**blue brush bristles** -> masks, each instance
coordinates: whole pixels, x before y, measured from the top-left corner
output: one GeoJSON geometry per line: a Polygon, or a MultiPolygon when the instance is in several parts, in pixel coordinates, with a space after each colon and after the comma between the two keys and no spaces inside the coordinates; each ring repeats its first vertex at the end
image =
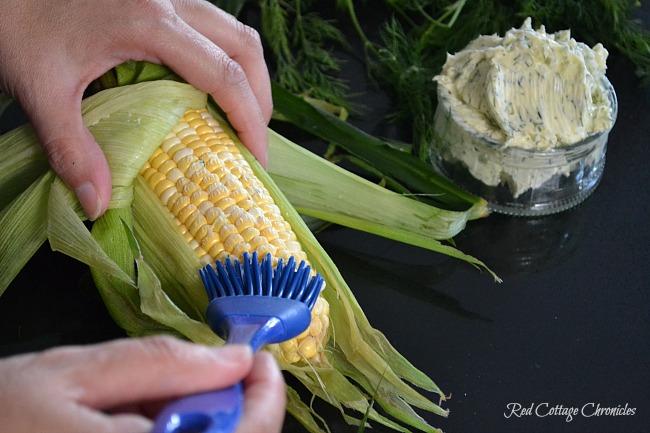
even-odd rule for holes
{"type": "Polygon", "coordinates": [[[216,270],[211,265],[207,265],[199,271],[210,302],[216,298],[231,296],[270,296],[296,300],[305,303],[311,311],[323,286],[323,277],[319,274],[310,277],[311,267],[303,260],[296,267],[296,261],[292,256],[286,263],[280,258],[277,265],[273,270],[271,254],[267,254],[260,262],[256,251],[251,254],[245,253],[241,262],[236,259],[227,258],[224,262],[216,261],[216,270]]]}

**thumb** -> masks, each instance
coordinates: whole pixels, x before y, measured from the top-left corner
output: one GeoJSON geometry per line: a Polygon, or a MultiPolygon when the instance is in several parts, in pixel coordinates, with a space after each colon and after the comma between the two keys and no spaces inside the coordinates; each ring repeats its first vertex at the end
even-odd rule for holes
{"type": "Polygon", "coordinates": [[[111,178],[108,164],[102,150],[84,124],[81,115],[81,93],[65,95],[49,93],[48,97],[40,99],[36,105],[31,105],[32,109],[26,108],[27,115],[29,116],[52,168],[75,193],[84,211],[90,220],[95,220],[104,213],[110,201],[111,193],[111,178]]]}

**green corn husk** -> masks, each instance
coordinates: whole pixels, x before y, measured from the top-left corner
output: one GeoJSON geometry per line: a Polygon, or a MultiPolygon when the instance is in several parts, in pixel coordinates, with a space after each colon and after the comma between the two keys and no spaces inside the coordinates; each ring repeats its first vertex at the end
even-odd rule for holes
{"type": "Polygon", "coordinates": [[[463,260],[489,272],[499,282],[498,278],[483,262],[439,241],[451,239],[464,229],[468,219],[472,218],[475,209],[460,211],[444,210],[391,191],[358,176],[322,158],[315,158],[312,153],[270,130],[269,172],[273,180],[298,212],[302,215],[345,226],[445,254],[463,260]]]}
{"type": "MultiPolygon", "coordinates": [[[[29,169],[32,182],[21,191],[15,190],[5,196],[0,218],[0,264],[5,271],[0,278],[0,295],[42,243],[48,239],[52,248],[89,265],[97,287],[115,321],[132,336],[169,333],[203,344],[222,344],[203,321],[207,299],[198,274],[199,262],[153,193],[138,173],[145,161],[187,109],[207,106],[206,95],[185,84],[168,81],[156,81],[104,91],[84,101],[82,109],[86,123],[106,153],[113,175],[113,197],[109,210],[88,229],[79,205],[71,191],[43,164],[44,158],[29,126],[0,138],[0,191],[29,169]],[[12,166],[4,161],[5,147],[22,152],[23,158],[12,166]]],[[[369,420],[403,432],[413,428],[427,432],[437,431],[413,409],[445,416],[448,412],[420,393],[416,388],[435,393],[443,400],[444,395],[434,382],[400,355],[380,332],[372,327],[334,264],[319,244],[300,216],[270,177],[242,146],[242,151],[258,176],[264,181],[274,199],[293,228],[311,263],[325,278],[327,285],[324,295],[329,303],[333,337],[327,347],[330,366],[302,366],[281,364],[282,368],[296,377],[309,392],[338,408],[348,423],[359,424],[367,411],[369,420]],[[383,409],[384,415],[369,405],[372,399],[383,409]]],[[[311,432],[323,432],[327,428],[308,402],[301,401],[296,390],[288,389],[288,410],[311,432]]]]}

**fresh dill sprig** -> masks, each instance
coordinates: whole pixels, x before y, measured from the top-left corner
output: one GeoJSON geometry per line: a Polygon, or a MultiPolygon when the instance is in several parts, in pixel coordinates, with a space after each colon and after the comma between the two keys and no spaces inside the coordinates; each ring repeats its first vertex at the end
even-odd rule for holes
{"type": "Polygon", "coordinates": [[[433,113],[435,109],[436,86],[433,80],[434,70],[427,63],[426,55],[419,50],[412,48],[418,43],[412,36],[407,34],[405,30],[394,17],[386,24],[381,33],[382,44],[376,48],[376,56],[369,63],[370,72],[377,82],[384,88],[390,89],[395,101],[395,112],[393,116],[395,120],[411,124],[412,136],[410,140],[413,146],[412,151],[424,159],[427,146],[423,145],[431,138],[432,128],[428,127],[433,124],[433,113]]]}
{"type": "Polygon", "coordinates": [[[262,23],[262,33],[269,48],[273,54],[274,78],[284,88],[298,94],[306,94],[313,98],[320,99],[349,109],[350,105],[346,98],[348,91],[347,83],[337,76],[341,67],[340,62],[332,53],[332,47],[346,47],[346,40],[341,31],[330,21],[324,19],[319,15],[308,10],[312,2],[308,0],[262,0],[260,4],[262,23]]]}
{"type": "MultiPolygon", "coordinates": [[[[531,17],[535,26],[544,25],[550,33],[569,28],[575,38],[590,45],[600,42],[609,50],[617,50],[631,61],[645,84],[650,84],[650,34],[639,22],[632,19],[634,12],[641,4],[637,0],[382,0],[290,0],[248,0],[260,6],[262,19],[261,32],[270,52],[269,60],[276,81],[287,90],[351,110],[347,83],[340,78],[341,60],[333,52],[334,48],[346,50],[348,44],[339,26],[350,24],[362,42],[367,68],[375,83],[393,97],[394,107],[392,118],[404,123],[411,132],[409,139],[412,151],[422,159],[427,159],[427,148],[434,138],[433,119],[437,103],[435,84],[431,79],[440,72],[448,53],[458,52],[473,39],[483,34],[502,34],[510,28],[519,27],[527,17],[531,17]],[[326,20],[313,9],[327,10],[329,4],[330,10],[338,9],[341,20],[326,20]],[[381,7],[384,13],[380,23],[367,9],[381,7]],[[371,26],[380,26],[372,32],[374,41],[365,33],[371,26]]],[[[231,8],[240,8],[247,0],[220,0],[230,4],[231,8]]]]}

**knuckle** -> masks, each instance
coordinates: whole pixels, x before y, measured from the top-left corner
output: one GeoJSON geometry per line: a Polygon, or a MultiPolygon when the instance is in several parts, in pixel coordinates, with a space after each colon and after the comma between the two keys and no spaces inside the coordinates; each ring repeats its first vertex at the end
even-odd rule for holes
{"type": "Polygon", "coordinates": [[[240,84],[246,80],[246,75],[242,67],[238,62],[233,59],[228,59],[225,63],[224,67],[225,71],[225,75],[227,82],[236,85],[240,84]]]}
{"type": "Polygon", "coordinates": [[[223,56],[220,58],[222,75],[221,78],[222,83],[217,83],[217,90],[224,85],[227,87],[239,87],[247,83],[247,77],[241,65],[233,59],[227,56],[223,56]]]}
{"type": "Polygon", "coordinates": [[[262,43],[260,35],[255,29],[240,22],[238,23],[239,29],[238,34],[240,43],[243,48],[247,50],[253,50],[256,52],[262,52],[262,43]]]}

